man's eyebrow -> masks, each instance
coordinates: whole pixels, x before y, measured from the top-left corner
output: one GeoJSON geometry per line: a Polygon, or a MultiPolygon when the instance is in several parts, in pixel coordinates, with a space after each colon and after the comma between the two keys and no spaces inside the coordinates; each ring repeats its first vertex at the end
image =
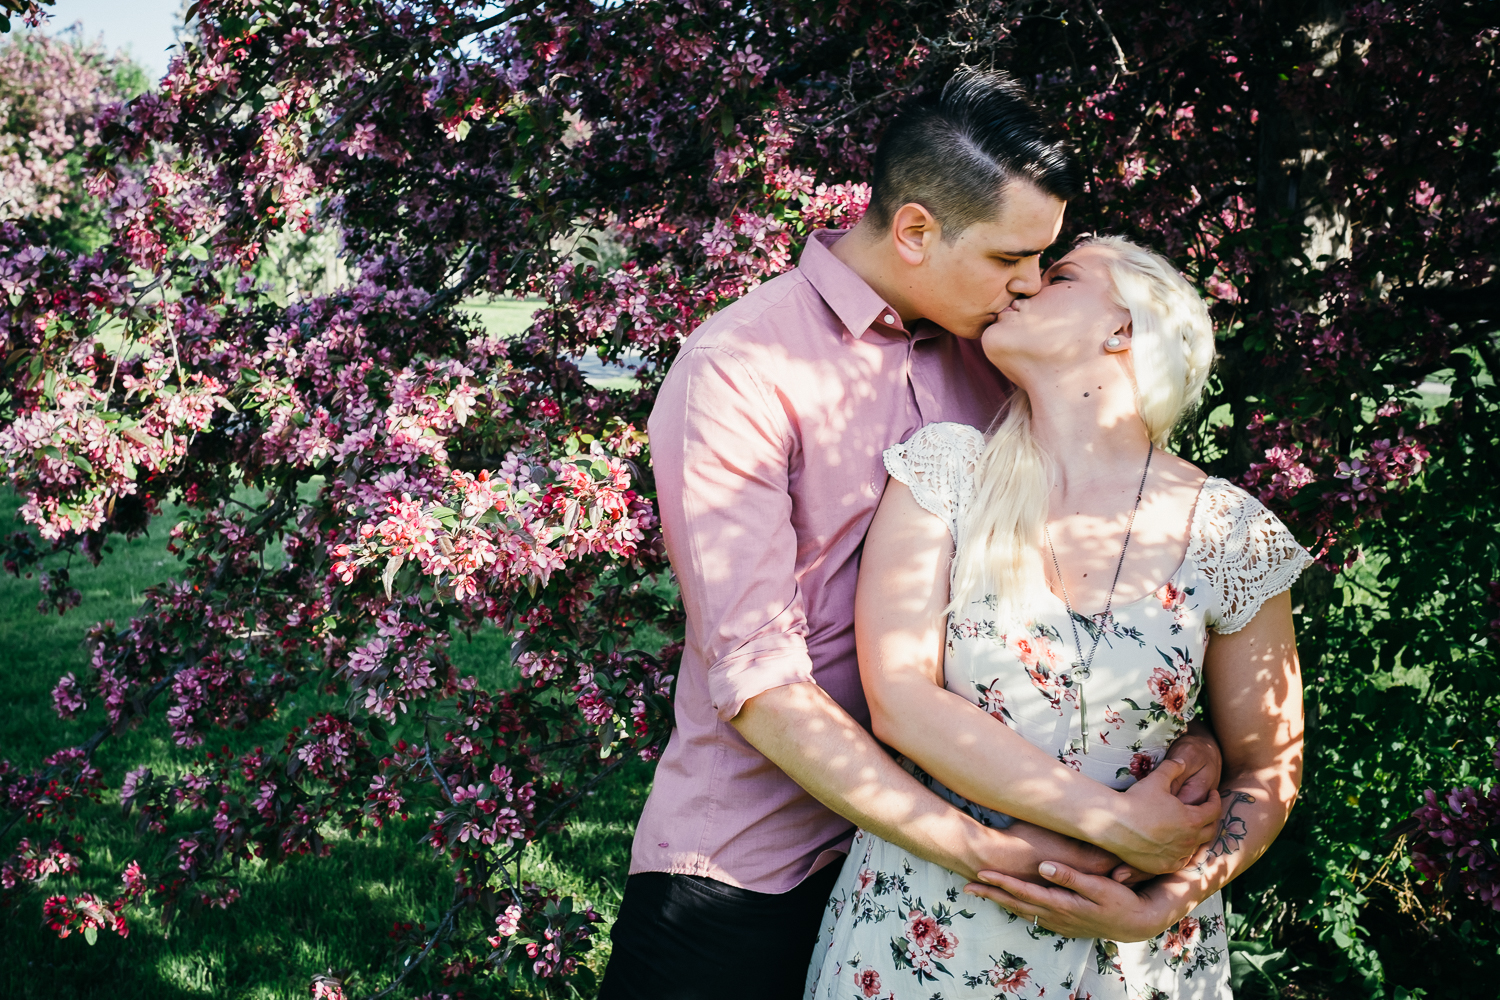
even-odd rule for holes
{"type": "Polygon", "coordinates": [[[1010,256],[1020,258],[1038,256],[1044,252],[1046,248],[1040,249],[1006,250],[997,250],[993,253],[998,256],[1010,256]]]}

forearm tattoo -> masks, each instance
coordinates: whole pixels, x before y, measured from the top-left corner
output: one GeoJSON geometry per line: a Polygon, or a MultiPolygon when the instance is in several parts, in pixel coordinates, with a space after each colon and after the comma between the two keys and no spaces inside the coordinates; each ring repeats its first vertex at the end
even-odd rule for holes
{"type": "Polygon", "coordinates": [[[1206,874],[1206,864],[1215,858],[1224,857],[1237,852],[1248,833],[1247,819],[1236,814],[1236,809],[1243,804],[1252,804],[1257,800],[1251,795],[1241,791],[1235,791],[1230,794],[1217,836],[1208,847],[1208,853],[1196,867],[1199,874],[1206,874]]]}

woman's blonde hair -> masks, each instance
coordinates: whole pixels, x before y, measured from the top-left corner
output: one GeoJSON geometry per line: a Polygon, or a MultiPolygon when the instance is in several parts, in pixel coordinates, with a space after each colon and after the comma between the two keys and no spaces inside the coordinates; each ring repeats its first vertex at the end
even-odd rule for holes
{"type": "MultiPolygon", "coordinates": [[[[1026,595],[1045,583],[1038,552],[1054,476],[1053,463],[1034,438],[1028,394],[1018,389],[1001,415],[977,463],[975,496],[963,517],[962,543],[955,553],[950,613],[983,596],[994,594],[1002,620],[1023,618],[1028,611],[1026,595]]],[[[1113,301],[1130,313],[1132,332],[1130,354],[1137,410],[1154,445],[1165,446],[1178,420],[1197,405],[1215,356],[1214,335],[1206,304],[1193,286],[1162,256],[1119,236],[1093,236],[1080,241],[1074,249],[1092,247],[1107,251],[1113,301]]]]}

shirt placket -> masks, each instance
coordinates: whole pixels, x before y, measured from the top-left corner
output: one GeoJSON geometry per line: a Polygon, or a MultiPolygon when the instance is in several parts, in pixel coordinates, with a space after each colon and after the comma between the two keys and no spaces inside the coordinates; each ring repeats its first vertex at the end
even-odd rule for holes
{"type": "Polygon", "coordinates": [[[942,411],[931,381],[934,365],[925,357],[931,354],[931,344],[927,350],[923,350],[922,345],[936,338],[939,334],[925,330],[909,335],[908,340],[906,375],[909,387],[909,396],[918,428],[941,418],[942,411]]]}

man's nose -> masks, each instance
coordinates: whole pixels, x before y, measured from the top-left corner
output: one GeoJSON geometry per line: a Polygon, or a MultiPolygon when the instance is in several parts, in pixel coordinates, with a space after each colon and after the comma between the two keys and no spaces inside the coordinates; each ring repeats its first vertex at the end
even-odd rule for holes
{"type": "Polygon", "coordinates": [[[1039,257],[1029,257],[1022,261],[1018,271],[1007,284],[1007,290],[1017,297],[1028,297],[1036,294],[1041,288],[1041,272],[1039,264],[1039,257]]]}

